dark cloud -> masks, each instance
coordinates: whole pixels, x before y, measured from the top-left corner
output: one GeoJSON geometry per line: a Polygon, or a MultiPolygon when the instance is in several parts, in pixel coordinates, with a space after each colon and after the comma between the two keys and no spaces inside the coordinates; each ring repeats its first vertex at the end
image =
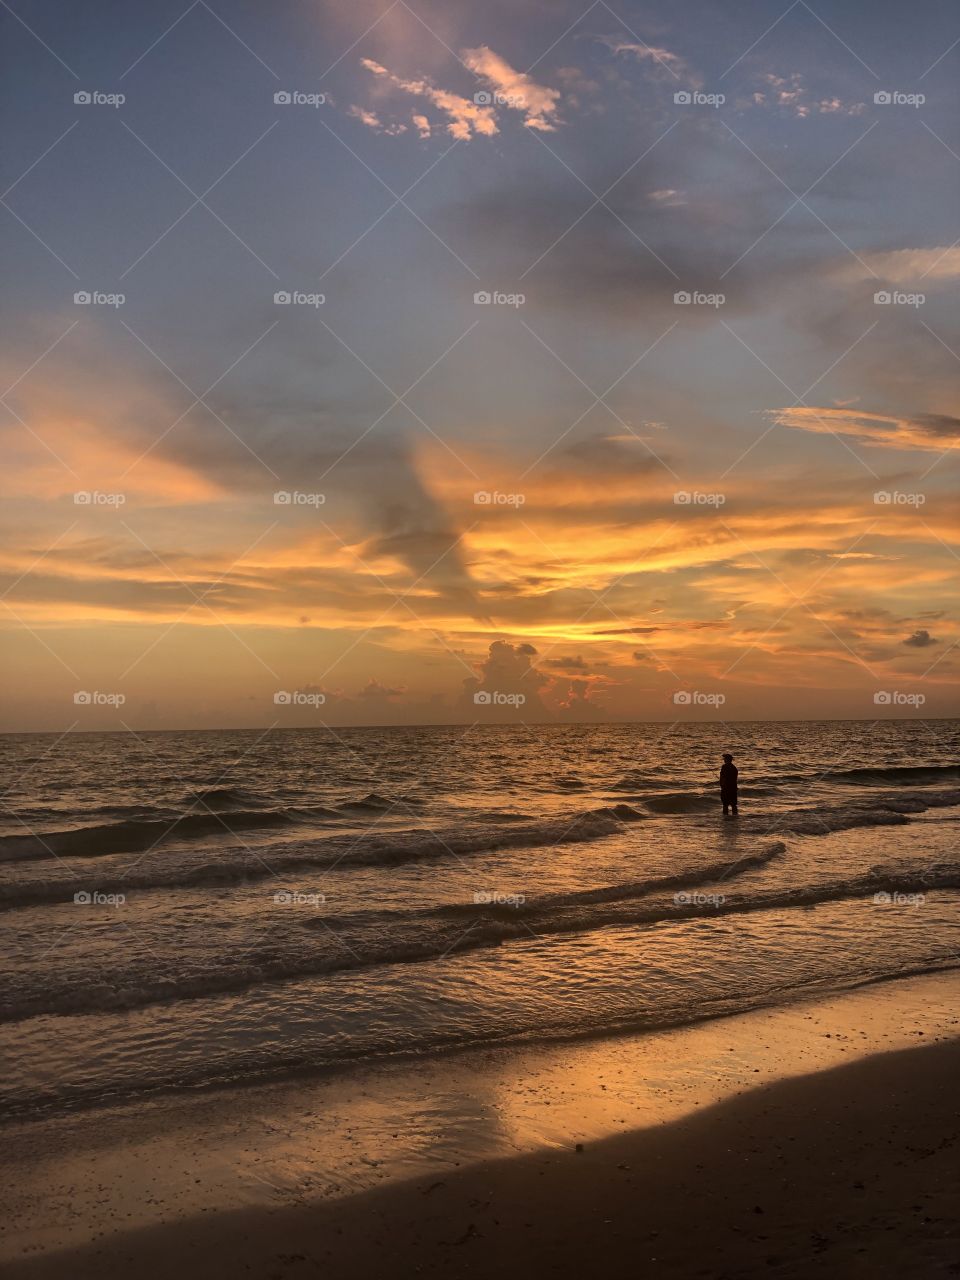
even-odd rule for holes
{"type": "Polygon", "coordinates": [[[389,687],[372,677],[363,688],[358,692],[357,697],[367,702],[388,703],[392,699],[402,696],[407,690],[403,687],[389,687]]]}
{"type": "Polygon", "coordinates": [[[918,629],[912,633],[912,635],[902,641],[902,645],[918,648],[924,648],[934,644],[938,643],[937,639],[931,636],[928,630],[924,629],[918,629]]]}
{"type": "Polygon", "coordinates": [[[564,682],[564,686],[556,690],[559,696],[557,705],[564,719],[595,719],[604,714],[605,710],[602,695],[611,682],[603,678],[574,678],[564,682]]]}
{"type": "Polygon", "coordinates": [[[652,635],[665,629],[658,626],[634,626],[599,630],[596,634],[603,636],[630,635],[652,635]]]}
{"type": "Polygon", "coordinates": [[[960,441],[960,418],[942,414],[919,414],[913,421],[931,435],[945,440],[960,441]]]}
{"type": "Polygon", "coordinates": [[[600,635],[650,635],[670,631],[690,631],[717,630],[729,627],[729,622],[724,620],[690,620],[681,621],[664,626],[639,626],[607,629],[596,632],[600,635]]]}
{"type": "Polygon", "coordinates": [[[542,701],[541,693],[550,683],[550,678],[538,670],[533,661],[538,651],[529,642],[494,641],[490,645],[487,657],[475,666],[479,674],[464,680],[460,708],[473,719],[486,718],[515,720],[546,716],[548,712],[542,701]]]}

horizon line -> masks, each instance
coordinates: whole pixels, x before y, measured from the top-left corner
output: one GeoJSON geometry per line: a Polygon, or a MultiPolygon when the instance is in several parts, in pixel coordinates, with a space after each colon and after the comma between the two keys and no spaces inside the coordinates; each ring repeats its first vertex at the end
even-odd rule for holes
{"type": "Polygon", "coordinates": [[[668,719],[559,721],[553,720],[512,722],[508,721],[467,721],[364,724],[271,725],[152,728],[130,728],[19,730],[0,730],[0,738],[10,737],[59,735],[63,737],[72,736],[115,734],[204,733],[308,732],[364,729],[369,730],[475,728],[574,728],[623,727],[633,725],[667,724],[678,725],[809,724],[917,723],[960,720],[960,712],[951,716],[817,717],[774,717],[762,719],[699,720],[695,719],[672,720],[668,719]]]}

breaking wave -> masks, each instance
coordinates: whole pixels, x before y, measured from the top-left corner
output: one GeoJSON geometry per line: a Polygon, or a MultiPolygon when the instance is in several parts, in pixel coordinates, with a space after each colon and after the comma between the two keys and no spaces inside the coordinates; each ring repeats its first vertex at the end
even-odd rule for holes
{"type": "Polygon", "coordinates": [[[260,852],[244,847],[163,849],[147,854],[126,869],[75,866],[48,856],[44,863],[32,863],[32,874],[19,867],[17,879],[0,880],[0,907],[67,899],[78,891],[125,892],[135,889],[230,883],[264,878],[289,869],[338,865],[387,865],[460,856],[508,847],[519,848],[588,842],[623,830],[623,821],[638,815],[627,806],[579,813],[571,818],[440,829],[423,828],[325,837],[278,843],[269,848],[269,866],[260,852]]]}
{"type": "Polygon", "coordinates": [[[686,920],[818,906],[829,902],[873,897],[878,903],[900,894],[925,895],[935,890],[960,889],[960,865],[893,872],[878,870],[863,875],[791,888],[736,892],[736,877],[785,852],[778,842],[745,859],[708,865],[681,875],[520,902],[513,906],[495,901],[401,913],[387,911],[309,920],[237,956],[228,952],[174,976],[158,976],[146,963],[91,982],[89,973],[64,973],[6,990],[0,1000],[0,1017],[11,1022],[50,1013],[69,1015],[122,1009],[244,990],[266,982],[278,982],[387,965],[424,963],[457,953],[499,946],[506,942],[597,930],[612,926],[654,926],[686,920]]]}

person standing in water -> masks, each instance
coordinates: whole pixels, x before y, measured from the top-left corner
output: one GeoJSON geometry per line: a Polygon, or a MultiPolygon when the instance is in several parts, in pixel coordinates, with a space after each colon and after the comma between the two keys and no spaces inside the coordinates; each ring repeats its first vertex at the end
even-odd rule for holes
{"type": "Polygon", "coordinates": [[[733,763],[733,756],[729,754],[723,754],[723,762],[719,773],[720,793],[724,816],[727,816],[732,808],[732,816],[738,816],[738,770],[733,763]]]}

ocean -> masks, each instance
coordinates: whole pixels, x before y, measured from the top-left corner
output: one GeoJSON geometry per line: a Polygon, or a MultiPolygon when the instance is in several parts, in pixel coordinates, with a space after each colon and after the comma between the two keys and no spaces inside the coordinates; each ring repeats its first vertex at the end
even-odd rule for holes
{"type": "Polygon", "coordinates": [[[385,1057],[433,1055],[478,1045],[597,1037],[676,1026],[906,975],[960,967],[959,720],[877,722],[479,726],[3,736],[0,749],[6,788],[0,827],[0,921],[5,977],[0,994],[0,1041],[6,1066],[0,1097],[7,1116],[43,1116],[148,1096],[352,1068],[385,1057]],[[732,751],[741,773],[740,817],[722,818],[716,778],[723,751],[732,751]]]}

